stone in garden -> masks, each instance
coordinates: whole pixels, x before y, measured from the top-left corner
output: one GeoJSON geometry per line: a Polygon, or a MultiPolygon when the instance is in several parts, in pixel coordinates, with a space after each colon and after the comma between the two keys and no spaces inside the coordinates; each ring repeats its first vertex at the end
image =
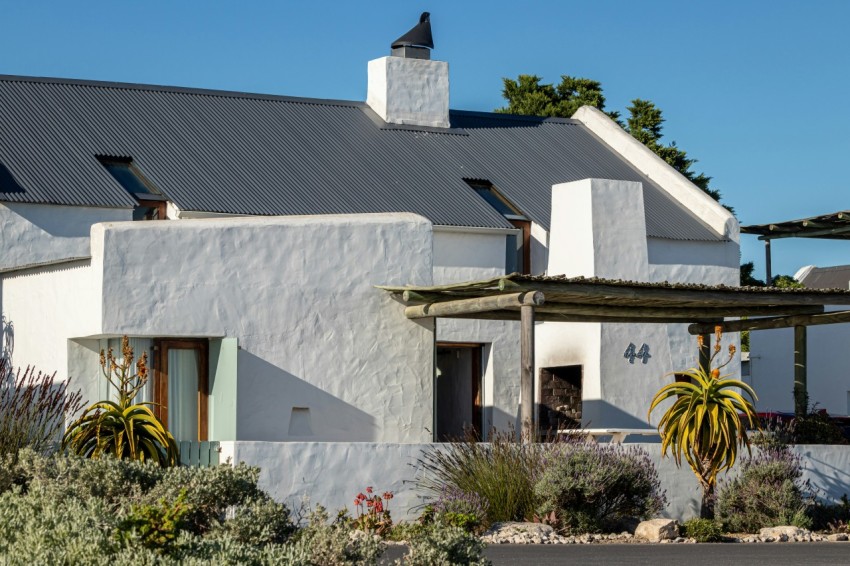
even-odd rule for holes
{"type": "Polygon", "coordinates": [[[784,542],[793,537],[801,537],[810,534],[809,531],[793,526],[778,526],[776,527],[769,527],[760,529],[759,534],[760,538],[764,539],[768,538],[772,538],[779,541],[784,542]]]}
{"type": "Polygon", "coordinates": [[[669,519],[659,518],[641,522],[636,528],[634,536],[638,538],[652,542],[660,542],[677,538],[679,535],[679,526],[677,521],[669,519]]]}
{"type": "Polygon", "coordinates": [[[848,541],[848,535],[843,533],[834,533],[836,534],[831,534],[827,536],[827,540],[835,542],[842,541],[848,541]]]}

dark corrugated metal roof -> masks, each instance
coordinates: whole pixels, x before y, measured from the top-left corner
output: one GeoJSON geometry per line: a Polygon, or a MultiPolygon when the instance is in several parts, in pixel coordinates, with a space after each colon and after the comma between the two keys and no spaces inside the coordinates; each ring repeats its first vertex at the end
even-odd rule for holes
{"type": "Polygon", "coordinates": [[[826,268],[813,267],[799,280],[806,288],[813,289],[839,289],[846,290],[850,289],[850,265],[840,265],[842,266],[824,267],[826,268]]]}
{"type": "Polygon", "coordinates": [[[718,240],[723,238],[622,158],[577,121],[455,111],[451,112],[451,130],[385,125],[364,103],[283,97],[219,91],[0,75],[0,162],[14,181],[0,184],[0,201],[117,207],[133,207],[134,202],[95,157],[99,155],[131,156],[142,174],[182,210],[261,215],[278,215],[407,211],[417,213],[440,225],[512,227],[464,182],[465,178],[487,179],[532,220],[549,229],[552,184],[592,177],[643,182],[648,234],[653,237],[688,240],[718,240]]]}

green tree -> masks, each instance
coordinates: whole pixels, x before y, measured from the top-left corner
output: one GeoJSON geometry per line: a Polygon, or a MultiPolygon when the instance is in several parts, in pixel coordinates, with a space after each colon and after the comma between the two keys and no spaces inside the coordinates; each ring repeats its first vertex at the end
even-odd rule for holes
{"type": "MultiPolygon", "coordinates": [[[[712,178],[702,173],[697,173],[691,169],[697,161],[689,156],[673,142],[667,144],[661,143],[664,118],[661,109],[648,100],[634,99],[627,108],[629,115],[624,124],[620,119],[620,113],[615,111],[605,111],[605,98],[599,81],[562,75],[560,85],[541,84],[541,77],[534,75],[521,75],[515,80],[505,78],[502,94],[508,103],[506,107],[498,108],[495,112],[552,117],[571,117],[581,106],[588,105],[605,112],[628,132],[710,196],[719,202],[721,195],[719,191],[708,186],[712,178]]],[[[733,208],[727,207],[732,213],[733,208]]]]}

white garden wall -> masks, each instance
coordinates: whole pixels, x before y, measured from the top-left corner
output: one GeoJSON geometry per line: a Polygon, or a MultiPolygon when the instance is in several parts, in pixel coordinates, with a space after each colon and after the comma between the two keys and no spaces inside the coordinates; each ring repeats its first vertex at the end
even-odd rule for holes
{"type": "MultiPolygon", "coordinates": [[[[236,462],[243,462],[261,467],[260,483],[274,498],[297,508],[305,498],[312,505],[321,504],[332,512],[343,507],[353,511],[353,498],[368,485],[379,491],[391,490],[395,495],[390,506],[394,519],[414,520],[418,513],[414,508],[422,502],[411,481],[422,471],[416,462],[427,445],[418,444],[358,443],[309,443],[223,442],[222,456],[236,462]]],[[[793,449],[803,457],[804,481],[808,479],[820,498],[835,502],[845,493],[850,494],[850,446],[826,446],[804,445],[793,449]]],[[[694,475],[687,466],[680,470],[670,458],[661,458],[660,444],[627,444],[645,450],[658,469],[662,487],[666,492],[668,505],[662,515],[683,521],[699,515],[701,492],[694,475]]],[[[738,473],[738,467],[728,476],[720,476],[721,484],[738,473]]]]}

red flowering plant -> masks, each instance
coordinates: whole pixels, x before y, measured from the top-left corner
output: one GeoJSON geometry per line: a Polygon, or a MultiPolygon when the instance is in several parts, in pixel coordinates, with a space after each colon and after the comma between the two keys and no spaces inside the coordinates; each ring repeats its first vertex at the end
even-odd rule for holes
{"type": "Polygon", "coordinates": [[[358,493],[354,500],[356,512],[356,517],[353,522],[356,529],[369,532],[373,532],[382,537],[391,530],[393,524],[388,506],[389,501],[394,497],[392,491],[387,491],[380,495],[374,493],[372,486],[365,488],[365,493],[362,492],[358,493]]]}

